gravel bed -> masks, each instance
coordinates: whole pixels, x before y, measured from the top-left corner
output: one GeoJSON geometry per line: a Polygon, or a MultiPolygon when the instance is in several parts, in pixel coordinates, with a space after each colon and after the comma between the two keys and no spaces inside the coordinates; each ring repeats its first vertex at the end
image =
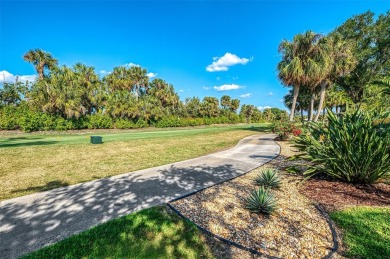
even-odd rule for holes
{"type": "MultiPolygon", "coordinates": [[[[268,255],[286,258],[322,258],[330,253],[333,246],[332,235],[326,220],[306,197],[300,194],[298,190],[301,178],[284,172],[283,169],[291,163],[284,158],[296,154],[289,144],[285,142],[278,142],[282,149],[281,155],[269,163],[245,175],[224,183],[204,190],[186,198],[170,203],[184,215],[197,224],[215,234],[268,255]],[[278,206],[276,212],[270,216],[252,213],[245,209],[243,199],[247,197],[250,190],[257,188],[253,181],[263,168],[273,168],[281,170],[282,184],[280,190],[274,191],[278,201],[278,206]]],[[[230,247],[218,250],[222,253],[228,251],[230,258],[251,258],[256,257],[247,252],[230,247]]],[[[216,257],[226,257],[225,253],[216,257]]]]}

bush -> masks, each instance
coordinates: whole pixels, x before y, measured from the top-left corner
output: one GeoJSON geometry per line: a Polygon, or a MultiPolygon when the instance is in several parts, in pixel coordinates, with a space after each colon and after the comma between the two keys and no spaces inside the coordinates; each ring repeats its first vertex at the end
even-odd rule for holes
{"type": "Polygon", "coordinates": [[[86,122],[88,130],[89,129],[109,129],[113,127],[113,121],[112,117],[107,114],[103,114],[97,113],[99,114],[95,114],[89,115],[87,117],[87,122],[86,122]]]}
{"type": "Polygon", "coordinates": [[[114,125],[115,128],[118,129],[133,129],[137,127],[135,123],[132,121],[128,119],[116,119],[114,125]]]}
{"type": "Polygon", "coordinates": [[[275,123],[274,123],[271,129],[272,129],[272,132],[276,133],[278,136],[280,140],[284,140],[288,139],[292,136],[298,136],[302,134],[302,130],[296,126],[295,126],[294,122],[283,121],[279,121],[275,123]]]}
{"type": "Polygon", "coordinates": [[[1,107],[0,112],[0,130],[13,130],[19,128],[19,121],[18,123],[19,117],[19,113],[17,107],[8,105],[8,106],[1,107]]]}
{"type": "Polygon", "coordinates": [[[273,169],[268,168],[266,169],[265,169],[259,174],[255,180],[256,184],[257,184],[264,187],[271,188],[279,188],[281,183],[277,170],[273,170],[273,169]]]}
{"type": "Polygon", "coordinates": [[[269,189],[265,189],[264,187],[260,187],[258,190],[254,190],[250,193],[249,197],[245,200],[246,204],[245,208],[250,210],[252,212],[258,213],[271,214],[276,208],[276,201],[275,197],[271,192],[270,194],[269,189]]]}
{"type": "Polygon", "coordinates": [[[352,183],[370,184],[382,179],[388,179],[390,175],[390,132],[382,129],[386,127],[382,123],[374,124],[373,119],[370,113],[358,110],[346,114],[342,116],[338,116],[329,110],[328,113],[328,123],[325,127],[315,123],[309,124],[309,134],[299,136],[295,141],[295,146],[304,153],[299,156],[311,162],[311,168],[304,173],[309,177],[318,173],[323,173],[334,179],[352,183]]]}

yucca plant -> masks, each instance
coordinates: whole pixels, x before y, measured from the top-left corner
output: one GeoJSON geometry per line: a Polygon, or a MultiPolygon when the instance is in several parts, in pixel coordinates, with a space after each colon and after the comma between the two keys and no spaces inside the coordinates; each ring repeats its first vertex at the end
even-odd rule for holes
{"type": "Polygon", "coordinates": [[[261,186],[272,188],[279,188],[281,183],[279,175],[277,170],[274,170],[270,168],[265,168],[267,169],[262,170],[255,180],[256,184],[260,185],[261,186]]]}
{"type": "Polygon", "coordinates": [[[245,199],[245,204],[246,202],[245,208],[248,209],[253,212],[258,213],[271,214],[276,208],[276,201],[275,196],[271,193],[270,193],[269,189],[265,189],[264,187],[260,187],[260,188],[256,190],[256,189],[252,191],[249,195],[249,197],[245,199]]]}
{"type": "Polygon", "coordinates": [[[331,177],[345,182],[367,184],[373,183],[381,179],[388,180],[390,176],[390,132],[387,126],[381,123],[373,123],[375,116],[367,112],[358,109],[340,116],[338,116],[328,109],[328,122],[325,126],[314,123],[310,124],[309,134],[299,136],[295,141],[295,147],[304,152],[300,157],[305,159],[311,162],[311,167],[304,173],[309,177],[318,173],[323,173],[331,177]]]}

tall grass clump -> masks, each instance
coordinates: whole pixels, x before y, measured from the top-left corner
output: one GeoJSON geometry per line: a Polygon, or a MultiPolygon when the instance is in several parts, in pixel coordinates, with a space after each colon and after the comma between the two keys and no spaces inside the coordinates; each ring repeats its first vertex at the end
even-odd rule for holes
{"type": "Polygon", "coordinates": [[[332,111],[328,110],[328,123],[324,125],[313,123],[309,125],[309,134],[301,135],[295,140],[295,145],[299,150],[303,152],[300,157],[311,162],[311,167],[304,173],[309,177],[318,173],[323,173],[334,179],[340,180],[345,182],[367,184],[373,183],[379,180],[388,180],[390,176],[390,133],[388,125],[384,124],[382,119],[375,118],[369,113],[359,109],[342,115],[336,115],[332,111]]]}

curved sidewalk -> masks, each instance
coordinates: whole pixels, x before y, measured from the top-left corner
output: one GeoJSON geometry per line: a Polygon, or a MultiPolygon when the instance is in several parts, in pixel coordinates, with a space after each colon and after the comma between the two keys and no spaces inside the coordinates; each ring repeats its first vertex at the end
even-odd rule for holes
{"type": "Polygon", "coordinates": [[[115,176],[25,196],[4,201],[0,201],[0,258],[15,258],[27,253],[56,242],[94,226],[115,218],[146,208],[165,203],[173,199],[235,177],[252,170],[277,157],[281,148],[273,140],[275,134],[264,134],[247,137],[243,139],[234,147],[228,150],[184,161],[115,176]]]}

